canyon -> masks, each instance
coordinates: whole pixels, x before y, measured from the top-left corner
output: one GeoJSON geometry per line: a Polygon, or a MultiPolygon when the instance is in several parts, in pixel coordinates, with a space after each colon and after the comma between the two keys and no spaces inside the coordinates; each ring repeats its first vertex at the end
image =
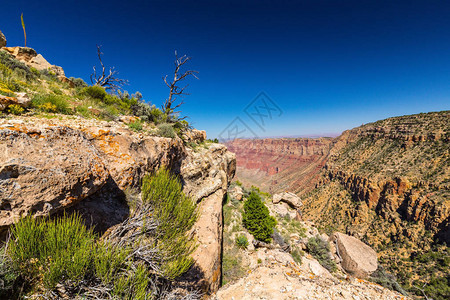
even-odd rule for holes
{"type": "Polygon", "coordinates": [[[226,145],[236,153],[237,169],[237,179],[247,186],[259,186],[266,192],[290,191],[300,196],[304,204],[302,208],[303,218],[315,223],[322,232],[331,233],[335,231],[345,232],[366,242],[377,250],[379,259],[386,268],[396,275],[404,286],[411,287],[413,281],[422,284],[441,277],[445,282],[449,275],[447,267],[438,266],[435,262],[428,264],[418,262],[416,257],[436,255],[448,258],[448,248],[444,245],[450,243],[449,217],[450,213],[450,162],[449,155],[450,125],[450,111],[444,111],[391,118],[364,125],[344,132],[338,138],[300,139],[233,140],[226,145]]]}
{"type": "Polygon", "coordinates": [[[327,160],[334,143],[333,139],[329,138],[320,138],[316,139],[308,138],[281,138],[277,139],[257,139],[251,140],[237,139],[226,143],[229,150],[237,154],[236,160],[237,168],[237,178],[246,185],[255,185],[265,191],[272,193],[276,193],[284,191],[289,191],[294,192],[300,195],[311,190],[319,178],[320,171],[325,164],[327,160]]]}

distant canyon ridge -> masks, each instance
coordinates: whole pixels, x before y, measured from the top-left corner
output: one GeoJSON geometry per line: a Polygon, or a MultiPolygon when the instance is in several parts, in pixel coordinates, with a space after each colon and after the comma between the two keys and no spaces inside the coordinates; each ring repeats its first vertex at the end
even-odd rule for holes
{"type": "Polygon", "coordinates": [[[236,139],[225,144],[230,151],[236,153],[237,172],[236,177],[246,185],[250,186],[254,185],[269,193],[277,193],[285,191],[293,192],[300,195],[314,188],[319,178],[320,171],[325,165],[332,149],[335,143],[335,139],[331,138],[277,138],[269,139],[236,139]]]}

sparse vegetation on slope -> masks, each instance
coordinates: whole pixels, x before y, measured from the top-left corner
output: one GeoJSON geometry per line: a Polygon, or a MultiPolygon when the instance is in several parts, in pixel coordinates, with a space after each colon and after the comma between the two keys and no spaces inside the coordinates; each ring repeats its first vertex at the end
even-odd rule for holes
{"type": "Polygon", "coordinates": [[[321,184],[305,197],[304,213],[307,218],[315,221],[325,232],[342,231],[355,235],[371,246],[379,253],[380,261],[388,273],[392,273],[401,284],[409,293],[423,296],[422,290],[433,299],[448,298],[448,282],[450,278],[447,247],[448,239],[448,224],[450,201],[449,185],[450,171],[449,146],[450,134],[450,111],[438,112],[391,118],[362,126],[345,132],[336,141],[332,156],[322,174],[321,184]],[[426,262],[416,258],[434,254],[436,259],[430,259],[426,262]],[[440,261],[437,257],[445,258],[440,261]]]}
{"type": "MultiPolygon", "coordinates": [[[[15,98],[17,92],[25,92],[32,100],[30,107],[21,107],[15,104],[10,104],[0,115],[6,113],[18,115],[23,114],[46,117],[55,114],[75,115],[87,118],[92,118],[109,121],[118,120],[120,116],[134,116],[140,118],[140,122],[134,122],[130,127],[133,131],[149,130],[152,134],[175,138],[177,135],[181,137],[185,131],[190,128],[188,122],[179,118],[178,113],[172,112],[165,114],[154,105],[148,104],[142,99],[142,95],[138,92],[131,95],[127,92],[121,91],[116,85],[110,87],[109,93],[104,89],[110,85],[101,86],[101,84],[89,86],[80,78],[63,79],[52,70],[38,70],[25,64],[3,49],[0,53],[0,96],[15,98]],[[163,129],[155,127],[160,124],[166,124],[163,129]]],[[[30,51],[35,54],[33,49],[24,48],[20,51],[30,51]]]]}

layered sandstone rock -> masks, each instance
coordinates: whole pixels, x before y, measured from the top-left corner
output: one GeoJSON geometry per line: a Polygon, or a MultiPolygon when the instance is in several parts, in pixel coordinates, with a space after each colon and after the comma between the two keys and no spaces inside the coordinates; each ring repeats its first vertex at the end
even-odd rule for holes
{"type": "Polygon", "coordinates": [[[47,215],[63,208],[71,206],[99,190],[106,183],[109,173],[96,148],[82,132],[66,127],[57,126],[53,127],[26,126],[19,123],[8,122],[0,125],[0,215],[0,226],[4,227],[13,224],[21,217],[29,214],[42,215],[47,215]]]}
{"type": "Polygon", "coordinates": [[[229,194],[232,198],[237,200],[239,201],[243,200],[243,192],[242,188],[238,185],[235,185],[233,188],[229,189],[229,194]]]}
{"type": "Polygon", "coordinates": [[[303,205],[299,197],[296,195],[292,193],[288,192],[282,192],[284,193],[280,193],[273,195],[273,203],[276,204],[283,202],[287,204],[293,208],[296,209],[300,208],[303,205]]]}
{"type": "Polygon", "coordinates": [[[200,214],[199,219],[194,226],[195,236],[199,243],[199,247],[196,250],[193,255],[195,263],[191,269],[184,277],[195,286],[200,287],[205,293],[216,292],[220,285],[221,271],[222,231],[223,233],[222,204],[230,181],[233,177],[235,172],[235,157],[233,153],[229,152],[225,146],[220,144],[211,144],[208,149],[201,149],[197,152],[191,149],[187,149],[187,156],[183,161],[180,170],[180,175],[184,185],[184,192],[198,202],[200,214]]]}

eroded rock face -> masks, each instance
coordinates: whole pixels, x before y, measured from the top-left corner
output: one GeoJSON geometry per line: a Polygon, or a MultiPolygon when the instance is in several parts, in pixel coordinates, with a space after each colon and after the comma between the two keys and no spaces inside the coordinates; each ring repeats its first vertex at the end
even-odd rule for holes
{"type": "MultiPolygon", "coordinates": [[[[224,145],[212,144],[206,149],[202,147],[196,150],[185,147],[180,138],[173,139],[153,136],[146,133],[135,133],[127,128],[121,123],[69,118],[53,119],[49,120],[30,117],[18,117],[14,120],[0,119],[0,227],[4,229],[18,220],[21,215],[33,214],[45,216],[57,213],[64,208],[79,212],[97,231],[102,232],[125,219],[129,211],[125,198],[126,189],[139,190],[143,176],[162,167],[166,167],[179,175],[184,187],[184,192],[197,202],[199,213],[199,220],[194,226],[193,233],[200,245],[193,255],[195,260],[195,265],[183,280],[202,288],[207,293],[215,292],[219,287],[221,275],[222,229],[222,202],[229,184],[235,173],[235,157],[224,145]]],[[[193,142],[201,140],[203,135],[194,135],[193,142]]]]}
{"type": "Polygon", "coordinates": [[[234,175],[236,166],[234,154],[228,151],[224,145],[218,144],[213,144],[207,149],[202,149],[198,152],[189,149],[185,160],[183,160],[180,171],[180,175],[184,185],[184,192],[198,202],[200,214],[199,219],[194,226],[195,235],[200,245],[193,254],[195,264],[185,276],[185,280],[201,288],[204,292],[209,293],[217,291],[220,285],[221,271],[222,233],[223,226],[222,213],[222,202],[227,191],[228,185],[234,175]]]}
{"type": "Polygon", "coordinates": [[[109,173],[102,160],[97,149],[93,146],[82,132],[66,127],[28,127],[20,124],[0,124],[0,226],[4,228],[16,222],[21,215],[33,214],[38,215],[47,215],[63,208],[71,206],[99,190],[106,183],[109,173]]]}
{"type": "Polygon", "coordinates": [[[337,232],[332,235],[331,241],[335,242],[336,251],[341,260],[341,267],[347,272],[359,278],[366,278],[377,269],[378,265],[377,260],[377,253],[370,247],[356,238],[342,233],[337,232]]]}
{"type": "Polygon", "coordinates": [[[0,48],[5,47],[6,47],[7,43],[6,37],[4,35],[0,30],[0,48]]]}
{"type": "Polygon", "coordinates": [[[229,189],[229,195],[233,198],[239,201],[242,201],[243,199],[243,192],[242,188],[238,185],[234,186],[234,187],[229,189]]]}

